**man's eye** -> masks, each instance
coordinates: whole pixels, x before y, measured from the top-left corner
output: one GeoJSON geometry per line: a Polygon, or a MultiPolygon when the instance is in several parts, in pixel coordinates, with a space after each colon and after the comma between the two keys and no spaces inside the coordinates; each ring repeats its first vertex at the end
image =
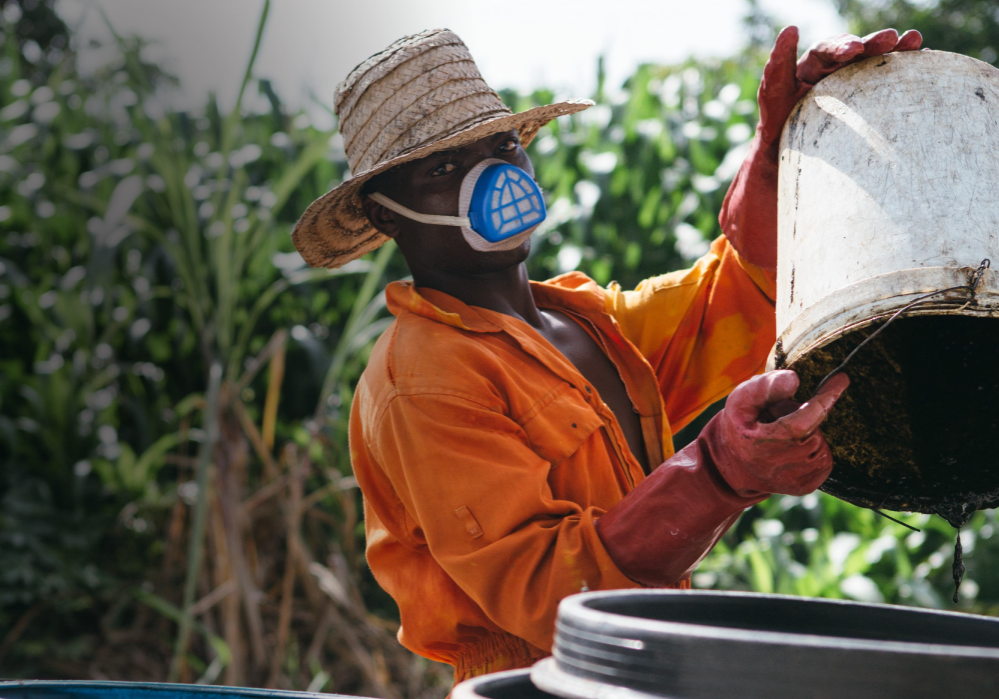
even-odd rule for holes
{"type": "Polygon", "coordinates": [[[432,177],[441,176],[446,174],[454,170],[457,166],[453,163],[443,163],[439,165],[432,170],[430,174],[432,177]]]}
{"type": "Polygon", "coordinates": [[[510,152],[515,151],[520,144],[518,140],[514,138],[510,138],[499,146],[499,152],[510,152]]]}

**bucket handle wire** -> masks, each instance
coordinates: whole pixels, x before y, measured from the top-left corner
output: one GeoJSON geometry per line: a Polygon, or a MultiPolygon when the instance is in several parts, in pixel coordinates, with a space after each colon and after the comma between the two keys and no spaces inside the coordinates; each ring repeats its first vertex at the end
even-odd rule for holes
{"type": "MultiPolygon", "coordinates": [[[[848,354],[841,364],[828,373],[817,386],[813,395],[818,393],[825,384],[835,375],[841,372],[860,350],[874,339],[889,326],[908,311],[926,303],[935,297],[954,291],[965,291],[969,292],[969,298],[961,308],[965,308],[973,302],[978,288],[984,276],[986,270],[990,269],[992,261],[988,258],[984,258],[977,269],[972,272],[966,285],[951,287],[926,294],[916,299],[900,309],[848,354]]],[[[878,508],[870,507],[872,511],[881,516],[916,532],[921,530],[886,514],[878,508]]]]}
{"type": "Polygon", "coordinates": [[[848,354],[841,364],[828,373],[816,387],[815,393],[819,392],[829,379],[843,370],[846,366],[862,348],[873,340],[896,320],[910,310],[924,304],[934,297],[950,292],[963,290],[969,292],[969,298],[961,309],[965,308],[973,302],[979,285],[985,273],[991,266],[991,260],[987,258],[982,260],[979,266],[970,276],[968,284],[944,289],[932,292],[919,297],[899,310],[848,354]]]}

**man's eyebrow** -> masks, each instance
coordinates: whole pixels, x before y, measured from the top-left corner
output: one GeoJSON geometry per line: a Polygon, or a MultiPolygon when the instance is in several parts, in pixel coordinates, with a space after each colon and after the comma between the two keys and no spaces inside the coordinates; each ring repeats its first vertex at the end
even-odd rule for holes
{"type": "Polygon", "coordinates": [[[434,159],[443,157],[452,158],[460,154],[464,149],[462,148],[455,148],[446,150],[438,151],[426,157],[429,159],[434,159]]]}

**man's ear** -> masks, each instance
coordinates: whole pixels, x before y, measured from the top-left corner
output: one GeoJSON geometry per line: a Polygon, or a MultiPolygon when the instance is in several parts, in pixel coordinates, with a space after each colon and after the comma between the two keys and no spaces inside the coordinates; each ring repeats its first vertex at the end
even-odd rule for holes
{"type": "Polygon", "coordinates": [[[362,205],[366,215],[373,226],[381,233],[393,239],[397,237],[399,230],[395,213],[372,199],[366,195],[362,195],[362,205]]]}

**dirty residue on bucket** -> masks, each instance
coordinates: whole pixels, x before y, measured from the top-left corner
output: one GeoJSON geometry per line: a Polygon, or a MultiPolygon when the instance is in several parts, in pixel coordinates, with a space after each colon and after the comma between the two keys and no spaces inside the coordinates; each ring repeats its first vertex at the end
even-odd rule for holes
{"type": "Polygon", "coordinates": [[[959,599],[959,591],[966,570],[963,561],[963,546],[961,540],[961,531],[958,527],[956,538],[954,554],[954,559],[952,567],[952,573],[955,585],[955,589],[952,601],[956,604],[959,599]]]}
{"type": "MultiPolygon", "coordinates": [[[[957,316],[918,316],[901,319],[859,352],[846,369],[852,384],[822,427],[834,455],[834,471],[822,490],[859,506],[938,514],[957,528],[964,524],[975,510],[999,505],[999,456],[994,444],[999,431],[999,363],[995,359],[995,349],[999,344],[999,320],[957,316]]],[[[791,366],[801,377],[800,400],[809,397],[820,380],[873,331],[867,328],[846,335],[798,359],[791,366]]]]}

